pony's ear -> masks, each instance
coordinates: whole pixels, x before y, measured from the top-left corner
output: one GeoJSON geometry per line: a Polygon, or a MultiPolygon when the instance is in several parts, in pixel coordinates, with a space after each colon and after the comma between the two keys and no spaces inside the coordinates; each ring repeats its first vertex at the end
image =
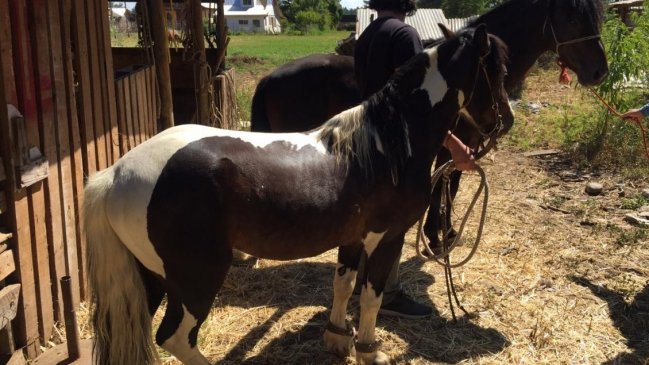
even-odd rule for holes
{"type": "Polygon", "coordinates": [[[480,24],[475,28],[474,35],[474,41],[480,52],[480,57],[485,57],[489,53],[490,49],[490,43],[487,31],[487,28],[485,24],[480,24]]]}
{"type": "Polygon", "coordinates": [[[455,33],[451,30],[447,28],[444,24],[440,23],[438,23],[438,27],[439,27],[443,34],[445,39],[449,39],[456,35],[455,34],[455,33]]]}

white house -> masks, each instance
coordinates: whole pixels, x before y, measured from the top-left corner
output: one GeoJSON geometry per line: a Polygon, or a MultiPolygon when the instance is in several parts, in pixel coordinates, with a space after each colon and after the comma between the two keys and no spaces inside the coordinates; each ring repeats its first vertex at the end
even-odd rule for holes
{"type": "MultiPolygon", "coordinates": [[[[224,13],[226,20],[227,26],[230,32],[254,32],[277,33],[281,32],[281,28],[279,20],[275,13],[273,4],[275,0],[224,0],[224,13]]],[[[209,4],[204,4],[204,6],[209,6],[209,4]]]]}

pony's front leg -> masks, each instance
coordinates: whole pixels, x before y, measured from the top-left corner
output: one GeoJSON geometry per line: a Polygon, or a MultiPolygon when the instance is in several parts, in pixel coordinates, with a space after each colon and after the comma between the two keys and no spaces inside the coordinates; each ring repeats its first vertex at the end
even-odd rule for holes
{"type": "MultiPolygon", "coordinates": [[[[380,350],[380,342],[376,340],[375,332],[376,320],[382,301],[385,284],[395,261],[399,258],[404,240],[404,234],[400,234],[389,240],[381,240],[383,234],[374,236],[378,243],[365,239],[365,251],[367,255],[365,274],[360,299],[361,312],[358,336],[355,346],[357,362],[361,364],[389,364],[389,358],[380,350]]],[[[373,234],[369,233],[368,238],[373,234]]]]}
{"type": "Polygon", "coordinates": [[[346,321],[347,308],[349,299],[352,294],[356,279],[360,257],[363,247],[360,243],[356,245],[339,247],[337,266],[333,283],[334,292],[332,308],[329,321],[324,334],[324,342],[328,350],[332,351],[338,355],[344,357],[350,354],[353,349],[353,341],[355,333],[353,326],[346,321]]]}

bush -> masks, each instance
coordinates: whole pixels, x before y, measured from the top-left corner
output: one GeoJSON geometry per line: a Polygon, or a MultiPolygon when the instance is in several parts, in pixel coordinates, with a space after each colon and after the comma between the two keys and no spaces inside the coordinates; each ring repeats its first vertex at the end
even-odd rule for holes
{"type": "MultiPolygon", "coordinates": [[[[643,89],[647,86],[649,66],[649,12],[639,15],[635,14],[632,18],[636,25],[634,28],[629,28],[615,15],[610,15],[603,26],[602,37],[606,49],[609,65],[609,76],[596,90],[613,107],[621,112],[644,105],[648,101],[647,94],[643,89]]],[[[598,106],[593,110],[586,111],[564,122],[565,131],[564,146],[571,146],[576,158],[590,161],[596,166],[617,167],[628,170],[648,165],[644,152],[641,133],[635,123],[622,121],[610,113],[599,101],[591,100],[598,106]]],[[[649,9],[649,0],[645,4],[645,9],[649,9]]]]}

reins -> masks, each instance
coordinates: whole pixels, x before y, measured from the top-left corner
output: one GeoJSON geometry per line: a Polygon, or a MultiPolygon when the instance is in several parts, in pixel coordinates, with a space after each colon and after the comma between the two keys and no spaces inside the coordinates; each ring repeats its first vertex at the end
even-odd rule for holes
{"type": "MultiPolygon", "coordinates": [[[[447,238],[450,232],[450,227],[446,227],[446,219],[442,219],[442,230],[443,234],[442,241],[442,252],[436,255],[430,248],[430,242],[426,243],[424,238],[423,229],[425,214],[419,219],[415,244],[417,255],[425,261],[433,260],[444,267],[446,287],[449,304],[453,320],[457,320],[453,304],[453,298],[458,307],[468,316],[469,314],[459,301],[452,278],[452,269],[462,266],[469,262],[475,254],[479,245],[484,227],[488,202],[489,187],[484,170],[477,163],[475,169],[480,177],[480,183],[461,222],[459,230],[450,246],[447,238]],[[466,224],[478,200],[484,191],[480,220],[475,240],[471,250],[465,258],[456,263],[451,263],[450,258],[451,251],[460,245],[462,235],[466,224]],[[424,249],[423,253],[421,247],[423,242],[424,249]]],[[[481,68],[484,73],[493,102],[492,106],[497,122],[496,126],[488,133],[484,133],[481,128],[477,128],[482,136],[489,139],[489,143],[476,155],[476,159],[485,155],[496,143],[496,139],[503,127],[503,120],[488,77],[483,58],[481,56],[476,73],[476,80],[469,98],[465,102],[463,108],[469,103],[472,98],[476,88],[478,75],[481,68]]],[[[452,209],[452,205],[446,204],[450,199],[450,174],[456,169],[453,160],[447,162],[434,171],[431,177],[431,184],[433,190],[441,177],[443,183],[441,200],[445,203],[440,206],[440,217],[446,217],[447,209],[452,209]]]]}

